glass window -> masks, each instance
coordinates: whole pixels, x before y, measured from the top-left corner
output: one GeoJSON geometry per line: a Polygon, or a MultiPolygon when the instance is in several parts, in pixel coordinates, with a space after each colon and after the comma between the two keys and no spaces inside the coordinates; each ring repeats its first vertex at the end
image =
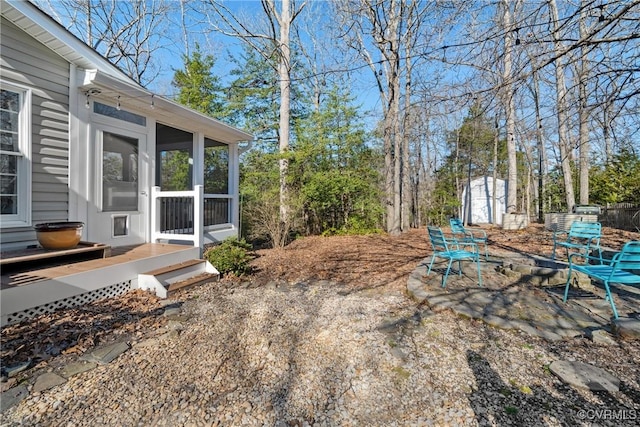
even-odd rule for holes
{"type": "Polygon", "coordinates": [[[114,118],[142,126],[146,126],[146,117],[124,110],[104,104],[100,103],[96,101],[93,105],[94,105],[94,112],[101,115],[114,118]]]}
{"type": "Polygon", "coordinates": [[[0,211],[4,226],[22,226],[30,224],[30,196],[29,192],[31,179],[29,162],[30,146],[30,90],[2,81],[0,85],[0,211]]]}
{"type": "Polygon", "coordinates": [[[115,134],[108,132],[103,132],[103,154],[102,158],[103,178],[103,195],[102,211],[138,211],[138,139],[115,134]]]}

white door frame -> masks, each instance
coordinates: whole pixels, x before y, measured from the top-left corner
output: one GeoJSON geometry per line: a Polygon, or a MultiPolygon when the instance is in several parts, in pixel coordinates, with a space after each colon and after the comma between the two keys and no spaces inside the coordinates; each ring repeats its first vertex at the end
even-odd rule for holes
{"type": "Polygon", "coordinates": [[[120,122],[116,125],[108,120],[91,121],[89,133],[90,146],[89,167],[89,209],[87,221],[87,239],[92,242],[107,244],[113,246],[119,246],[144,243],[148,241],[149,189],[149,157],[147,153],[147,136],[146,132],[124,125],[120,122]],[[102,212],[103,174],[103,136],[105,132],[138,140],[138,146],[138,207],[136,211],[130,210],[102,212]],[[122,231],[123,226],[126,231],[122,231]]]}

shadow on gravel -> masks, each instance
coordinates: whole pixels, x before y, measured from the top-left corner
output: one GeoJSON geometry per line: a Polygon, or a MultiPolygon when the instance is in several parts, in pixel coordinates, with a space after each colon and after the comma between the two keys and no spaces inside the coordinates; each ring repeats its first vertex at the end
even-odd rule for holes
{"type": "MultiPolygon", "coordinates": [[[[555,420],[564,425],[578,425],[582,423],[613,423],[620,426],[630,426],[637,425],[636,415],[640,416],[634,409],[627,407],[608,391],[595,391],[591,392],[599,399],[600,403],[589,402],[577,391],[570,387],[560,383],[556,384],[553,390],[547,390],[539,386],[520,385],[515,379],[506,384],[485,358],[475,351],[467,350],[467,361],[476,379],[475,390],[469,395],[469,401],[479,425],[549,425],[549,420],[555,420]],[[558,399],[557,393],[564,397],[558,399]]],[[[638,391],[629,388],[623,381],[620,391],[635,401],[638,397],[638,391]]],[[[544,365],[539,369],[547,369],[544,365]]]]}
{"type": "Polygon", "coordinates": [[[62,354],[79,354],[94,346],[104,344],[121,337],[166,320],[162,315],[166,307],[159,305],[156,297],[142,291],[131,291],[118,297],[100,300],[79,307],[69,308],[46,314],[11,325],[3,327],[1,335],[2,361],[3,368],[28,361],[33,365],[62,354]],[[118,331],[119,335],[114,337],[114,331],[118,331]]]}

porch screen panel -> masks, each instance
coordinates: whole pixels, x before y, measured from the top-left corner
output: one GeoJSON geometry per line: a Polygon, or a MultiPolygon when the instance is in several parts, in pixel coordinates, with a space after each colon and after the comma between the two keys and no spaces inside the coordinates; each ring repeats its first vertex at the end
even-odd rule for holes
{"type": "Polygon", "coordinates": [[[138,211],[138,143],[137,139],[111,133],[103,132],[103,158],[102,211],[106,212],[115,211],[138,211]]]}
{"type": "Polygon", "coordinates": [[[204,190],[205,194],[228,194],[229,188],[229,151],[227,145],[205,138],[204,163],[204,190]]]}
{"type": "Polygon", "coordinates": [[[228,198],[220,196],[229,194],[229,150],[228,145],[220,143],[209,138],[205,138],[204,161],[204,191],[206,195],[204,202],[204,226],[211,226],[221,224],[226,224],[230,222],[230,202],[228,198]]]}

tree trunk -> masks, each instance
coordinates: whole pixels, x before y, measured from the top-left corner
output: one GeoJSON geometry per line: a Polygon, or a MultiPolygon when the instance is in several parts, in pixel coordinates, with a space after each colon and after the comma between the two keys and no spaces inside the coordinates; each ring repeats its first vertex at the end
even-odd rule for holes
{"type": "Polygon", "coordinates": [[[410,134],[409,130],[411,125],[412,118],[411,99],[411,87],[412,83],[411,76],[412,72],[411,49],[411,44],[407,43],[405,46],[405,79],[404,102],[404,123],[402,135],[402,160],[401,165],[402,187],[402,205],[401,216],[402,214],[401,227],[402,231],[408,231],[411,224],[411,193],[411,175],[409,145],[410,134]]]}
{"type": "Polygon", "coordinates": [[[556,88],[558,129],[559,145],[561,160],[561,165],[565,190],[565,195],[568,212],[572,211],[575,204],[575,198],[573,186],[573,180],[571,168],[571,149],[569,145],[567,98],[567,92],[565,80],[565,67],[563,61],[561,35],[559,32],[559,20],[557,8],[555,0],[549,0],[549,5],[553,29],[552,36],[554,43],[554,50],[557,57],[555,60],[555,70],[556,88]]]}
{"type": "Polygon", "coordinates": [[[280,54],[278,70],[280,85],[279,132],[279,149],[282,157],[279,161],[280,183],[280,219],[282,224],[288,224],[289,220],[289,201],[287,177],[288,173],[288,159],[285,157],[289,148],[290,122],[290,94],[291,90],[290,71],[290,27],[291,21],[289,0],[282,0],[282,7],[281,16],[279,20],[280,26],[280,54]]]}
{"type": "Polygon", "coordinates": [[[505,31],[505,44],[504,67],[503,79],[505,87],[504,94],[504,98],[506,115],[507,152],[508,160],[508,182],[507,205],[507,212],[510,213],[517,211],[517,163],[515,133],[515,107],[513,89],[512,61],[513,39],[513,26],[510,8],[510,3],[506,0],[502,0],[504,10],[503,21],[503,27],[505,31]]]}
{"type": "MultiPolygon", "coordinates": [[[[589,136],[589,113],[587,105],[587,98],[588,62],[587,47],[583,45],[580,50],[579,75],[579,160],[580,195],[579,196],[580,204],[585,205],[589,204],[589,153],[590,149],[589,136]]],[[[586,3],[582,1],[579,23],[579,31],[581,39],[587,36],[586,21],[586,3]]]]}
{"type": "Polygon", "coordinates": [[[495,125],[494,129],[495,133],[494,138],[493,157],[492,162],[493,166],[492,179],[493,177],[492,190],[492,200],[491,204],[492,208],[491,217],[491,223],[495,225],[497,224],[497,184],[497,172],[498,154],[499,134],[498,119],[496,115],[495,121],[495,125]]]}
{"type": "Polygon", "coordinates": [[[541,224],[544,220],[543,215],[544,215],[543,202],[545,179],[544,166],[546,160],[545,155],[545,151],[542,132],[542,120],[540,111],[539,96],[539,83],[537,71],[534,71],[532,76],[533,82],[533,91],[535,107],[536,121],[536,137],[538,148],[538,185],[537,192],[538,220],[541,224]]]}
{"type": "Polygon", "coordinates": [[[392,103],[390,110],[390,115],[393,125],[393,192],[393,211],[392,226],[389,232],[393,235],[399,234],[402,230],[401,224],[402,202],[402,147],[403,139],[401,133],[399,115],[399,104],[400,82],[398,75],[398,60],[397,55],[394,55],[393,62],[392,80],[391,81],[393,95],[389,98],[392,103]]]}

